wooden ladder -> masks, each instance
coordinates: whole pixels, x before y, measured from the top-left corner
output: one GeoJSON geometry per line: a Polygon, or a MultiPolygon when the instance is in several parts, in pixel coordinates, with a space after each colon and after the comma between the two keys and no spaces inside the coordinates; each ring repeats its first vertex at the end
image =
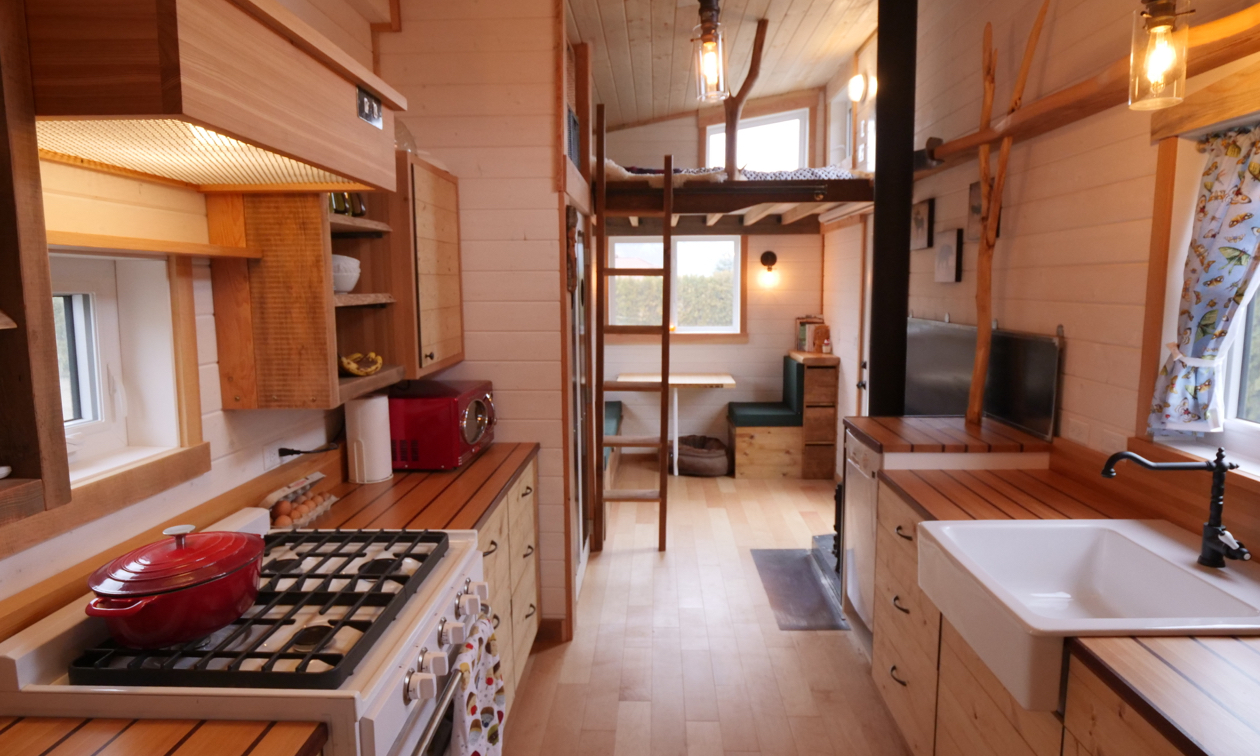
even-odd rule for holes
{"type": "MultiPolygon", "coordinates": [[[[593,260],[596,297],[594,372],[596,416],[595,429],[598,458],[596,464],[594,525],[591,549],[601,551],[606,533],[606,501],[659,502],[658,550],[666,550],[669,434],[670,317],[672,256],[671,245],[671,219],[673,204],[673,155],[665,155],[663,201],[659,215],[663,220],[663,259],[661,268],[640,269],[616,268],[609,265],[606,202],[607,197],[605,112],[602,104],[596,107],[596,248],[593,260]],[[630,382],[605,380],[605,336],[609,334],[657,335],[660,339],[660,382],[630,382]],[[621,276],[662,278],[662,323],[654,326],[621,326],[609,324],[608,288],[612,279],[621,276]],[[631,392],[656,392],[660,400],[660,427],[658,436],[604,436],[605,395],[606,391],[631,392]],[[603,449],[617,447],[655,448],[658,456],[659,480],[657,489],[604,489],[603,449]]],[[[653,212],[640,215],[651,216],[659,214],[653,212]]]]}

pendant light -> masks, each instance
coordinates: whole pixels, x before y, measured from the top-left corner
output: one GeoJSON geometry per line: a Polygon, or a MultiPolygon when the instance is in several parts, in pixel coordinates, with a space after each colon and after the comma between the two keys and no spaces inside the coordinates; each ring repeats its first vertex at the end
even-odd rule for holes
{"type": "Polygon", "coordinates": [[[719,0],[700,0],[700,24],[694,29],[695,63],[696,67],[697,97],[700,101],[714,102],[726,99],[728,95],[725,79],[725,60],[723,46],[721,25],[719,21],[719,0]]]}
{"type": "Polygon", "coordinates": [[[1186,8],[1188,0],[1143,0],[1143,9],[1134,13],[1130,69],[1129,108],[1136,110],[1153,110],[1169,107],[1181,102],[1185,95],[1186,63],[1189,26],[1185,17],[1193,11],[1186,8]]]}

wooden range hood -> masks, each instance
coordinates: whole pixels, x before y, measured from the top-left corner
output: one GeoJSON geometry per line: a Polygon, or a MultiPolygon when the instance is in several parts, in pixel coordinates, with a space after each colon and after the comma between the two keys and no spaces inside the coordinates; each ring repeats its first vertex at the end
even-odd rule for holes
{"type": "Polygon", "coordinates": [[[314,191],[395,188],[394,111],[406,109],[406,98],[274,0],[25,0],[39,147],[43,158],[179,182],[202,191],[314,191]],[[377,126],[360,118],[361,92],[379,104],[380,122],[377,126]]]}

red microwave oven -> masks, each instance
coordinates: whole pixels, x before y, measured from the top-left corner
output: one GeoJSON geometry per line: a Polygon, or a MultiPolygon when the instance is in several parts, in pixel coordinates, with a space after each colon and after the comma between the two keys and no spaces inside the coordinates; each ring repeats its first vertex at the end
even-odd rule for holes
{"type": "Polygon", "coordinates": [[[452,470],[470,462],[492,443],[496,419],[491,381],[407,381],[399,384],[389,391],[389,408],[392,462],[394,470],[452,470]]]}

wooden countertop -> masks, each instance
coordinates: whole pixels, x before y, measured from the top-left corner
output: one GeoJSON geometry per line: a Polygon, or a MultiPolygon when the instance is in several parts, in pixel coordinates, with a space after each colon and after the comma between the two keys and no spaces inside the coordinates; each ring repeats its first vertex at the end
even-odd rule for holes
{"type": "Polygon", "coordinates": [[[475,529],[491,512],[495,503],[519,476],[529,461],[537,456],[540,446],[535,443],[495,443],[464,468],[448,472],[422,473],[397,473],[390,481],[374,484],[343,483],[332,490],[339,497],[330,510],[311,524],[310,528],[438,529],[475,529]]]}
{"type": "Polygon", "coordinates": [[[1025,432],[985,418],[980,426],[968,425],[962,416],[937,417],[845,417],[844,424],[857,438],[880,453],[996,453],[1049,452],[1051,444],[1025,432]]]}
{"type": "Polygon", "coordinates": [[[0,717],[0,752],[6,756],[314,756],[320,753],[328,739],[326,725],[315,722],[282,722],[108,719],[14,717],[0,717]]]}
{"type": "MultiPolygon", "coordinates": [[[[1260,637],[1141,637],[1075,638],[1070,641],[1071,652],[1088,665],[1127,703],[1188,756],[1236,756],[1240,754],[1260,754],[1260,637]]],[[[1067,475],[1049,470],[883,470],[878,476],[928,519],[1026,519],[1159,518],[1157,513],[1138,511],[1067,475]]]]}

